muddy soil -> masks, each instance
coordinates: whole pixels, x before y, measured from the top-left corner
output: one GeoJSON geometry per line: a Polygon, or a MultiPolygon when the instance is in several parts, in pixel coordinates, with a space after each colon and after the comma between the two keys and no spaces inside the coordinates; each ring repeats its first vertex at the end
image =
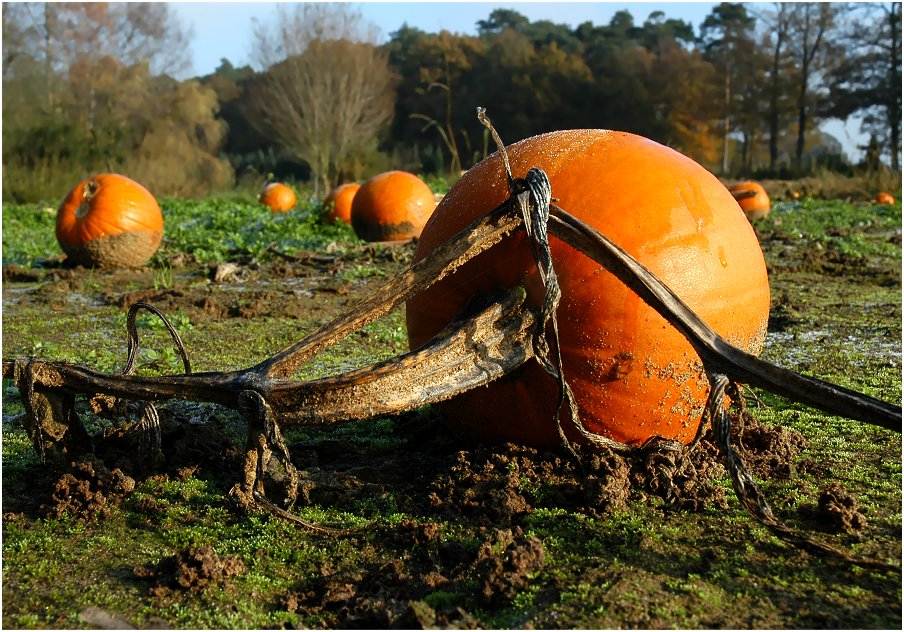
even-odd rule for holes
{"type": "Polygon", "coordinates": [[[247,319],[265,317],[309,318],[333,313],[349,304],[348,296],[378,285],[389,275],[409,261],[413,253],[413,245],[401,245],[393,248],[359,247],[344,255],[328,256],[302,252],[288,259],[284,258],[262,264],[256,262],[213,265],[185,264],[165,274],[151,269],[101,271],[80,267],[26,268],[13,264],[3,266],[3,280],[36,285],[4,297],[6,305],[45,306],[55,310],[72,309],[74,303],[83,303],[93,306],[111,305],[126,311],[134,302],[148,302],[166,313],[183,312],[194,322],[227,318],[247,319]],[[362,277],[375,270],[378,265],[380,273],[362,277]]]}
{"type": "Polygon", "coordinates": [[[199,592],[212,585],[221,584],[231,578],[243,574],[246,569],[241,559],[235,556],[220,557],[210,545],[183,549],[176,554],[165,558],[155,565],[136,567],[133,571],[137,578],[153,582],[150,591],[154,596],[165,596],[169,590],[177,590],[199,592]]]}
{"type": "MultiPolygon", "coordinates": [[[[580,460],[513,444],[475,445],[432,409],[400,416],[370,440],[349,440],[329,430],[287,431],[287,443],[300,476],[297,512],[313,505],[368,518],[368,526],[347,538],[363,554],[364,564],[330,558],[274,599],[269,608],[296,614],[307,624],[339,628],[477,628],[491,615],[505,610],[552,562],[543,541],[531,533],[531,518],[542,510],[603,519],[637,503],[671,515],[727,511],[726,471],[709,435],[690,454],[679,453],[660,442],[630,456],[604,451],[582,453],[580,460]],[[389,513],[418,517],[395,522],[384,519],[389,513]],[[447,537],[449,523],[468,537],[447,537]]],[[[126,311],[134,301],[150,302],[167,313],[185,313],[198,327],[229,319],[310,319],[324,323],[400,269],[411,258],[411,246],[387,250],[361,247],[346,256],[305,253],[261,264],[240,261],[227,268],[179,261],[166,279],[153,269],[101,273],[81,268],[4,266],[3,275],[16,291],[4,292],[4,306],[58,310],[72,315],[93,307],[126,311]]],[[[137,485],[150,481],[202,479],[224,496],[241,470],[242,439],[213,406],[169,402],[160,406],[160,437],[152,437],[138,427],[136,409],[118,410],[93,430],[94,454],[56,473],[34,464],[3,493],[6,519],[25,520],[66,515],[85,522],[97,521],[121,504],[140,515],[144,525],[158,529],[165,504],[149,495],[131,494],[137,485]]],[[[155,563],[136,566],[129,575],[147,589],[149,598],[165,603],[180,594],[206,594],[239,582],[252,562],[217,553],[210,546],[183,548],[155,563]]],[[[797,430],[762,423],[748,414],[734,414],[735,448],[759,480],[790,481],[817,466],[800,457],[808,442],[797,430]]],[[[824,487],[817,503],[799,508],[801,522],[823,532],[857,537],[869,527],[867,511],[842,483],[824,487]]],[[[846,262],[790,251],[777,267],[829,275],[847,274],[846,262]]],[[[807,306],[795,304],[793,296],[779,293],[770,330],[794,329],[807,306]]],[[[536,604],[555,604],[560,597],[558,586],[536,587],[536,604]]],[[[267,486],[272,498],[279,497],[279,471],[271,471],[267,486]]],[[[900,283],[900,272],[885,270],[879,282],[900,283]]],[[[245,518],[235,509],[231,519],[245,518]]]]}

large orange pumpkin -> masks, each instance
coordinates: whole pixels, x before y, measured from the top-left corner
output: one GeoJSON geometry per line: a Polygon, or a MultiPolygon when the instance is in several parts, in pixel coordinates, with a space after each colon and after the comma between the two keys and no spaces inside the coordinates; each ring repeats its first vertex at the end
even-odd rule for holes
{"type": "Polygon", "coordinates": [[[364,183],[355,195],[352,203],[351,222],[357,235],[367,241],[395,241],[408,240],[419,236],[425,224],[436,206],[434,195],[426,184],[415,175],[402,171],[390,171],[375,176],[364,183]]]}
{"type": "Polygon", "coordinates": [[[892,205],[895,204],[895,198],[890,193],[886,192],[879,192],[876,196],[874,201],[878,204],[892,205]]]}
{"type": "MultiPolygon", "coordinates": [[[[737,346],[756,354],[764,342],[770,302],[766,268],[757,238],[729,192],[711,173],[680,153],[637,135],[601,130],[576,130],[550,133],[526,139],[508,148],[514,175],[523,176],[533,165],[545,169],[558,204],[620,245],[667,284],[714,329],[737,346]]],[[[696,434],[709,385],[696,352],[672,326],[599,264],[551,236],[552,255],[562,291],[558,315],[564,373],[574,391],[582,421],[590,431],[634,446],[656,435],[687,442],[696,434]]],[[[445,403],[449,419],[485,439],[512,440],[546,448],[559,444],[553,421],[559,387],[533,360],[503,378],[445,403]]],[[[410,347],[418,348],[459,314],[474,298],[523,283],[531,301],[540,305],[543,294],[529,244],[521,234],[497,244],[406,303],[410,347]]],[[[505,200],[509,194],[501,160],[496,153],[469,170],[444,198],[423,230],[414,260],[420,260],[458,231],[505,200]]],[[[578,436],[566,423],[566,432],[577,441],[578,436]]]]}
{"type": "Polygon", "coordinates": [[[347,224],[351,224],[351,209],[353,200],[361,185],[357,183],[347,183],[338,186],[329,194],[324,203],[327,210],[327,219],[334,222],[343,222],[347,224]]]}
{"type": "Polygon", "coordinates": [[[140,266],[145,264],[159,247],[163,234],[163,217],[159,206],[153,195],[139,183],[119,174],[99,174],[79,182],[64,199],[57,212],[56,237],[62,249],[72,261],[82,265],[107,268],[140,266]]]}
{"type": "Polygon", "coordinates": [[[291,210],[295,207],[297,200],[296,196],[293,190],[285,184],[275,182],[266,185],[260,196],[259,201],[268,207],[274,212],[287,212],[291,210]]]}
{"type": "Polygon", "coordinates": [[[765,190],[761,184],[753,181],[746,181],[730,186],[729,190],[735,198],[738,204],[744,212],[748,219],[752,221],[767,217],[771,208],[770,200],[765,190]]]}

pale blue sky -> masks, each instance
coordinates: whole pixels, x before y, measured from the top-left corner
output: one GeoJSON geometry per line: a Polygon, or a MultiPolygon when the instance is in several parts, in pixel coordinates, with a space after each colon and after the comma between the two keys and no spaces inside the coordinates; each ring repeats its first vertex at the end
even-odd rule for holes
{"type": "MultiPolygon", "coordinates": [[[[486,18],[494,8],[506,8],[515,9],[532,20],[546,19],[575,26],[587,20],[599,24],[607,23],[618,10],[628,9],[638,22],[642,22],[652,11],[663,10],[667,16],[683,19],[692,23],[696,29],[715,4],[707,2],[693,3],[644,2],[626,3],[586,2],[532,2],[510,3],[474,2],[364,2],[353,4],[367,20],[379,27],[383,42],[404,23],[433,33],[443,29],[455,32],[476,34],[476,21],[486,18]]],[[[211,73],[225,56],[236,66],[243,65],[249,58],[252,18],[267,21],[275,14],[276,3],[218,2],[214,3],[176,3],[171,6],[187,26],[191,25],[194,31],[192,49],[195,74],[201,75],[211,73]]]]}
{"type": "MultiPolygon", "coordinates": [[[[443,29],[464,33],[476,33],[476,21],[486,18],[494,8],[512,8],[533,20],[546,19],[575,26],[587,20],[597,24],[608,23],[613,14],[626,8],[640,24],[652,11],[661,10],[669,17],[687,20],[696,30],[715,4],[710,2],[640,2],[628,3],[606,2],[531,2],[509,3],[473,2],[365,2],[354,4],[366,18],[380,29],[383,41],[404,23],[431,32],[443,29]]],[[[274,15],[276,4],[268,2],[213,2],[209,3],[175,3],[171,6],[184,23],[192,27],[194,35],[191,46],[194,75],[209,74],[219,65],[221,58],[228,58],[236,67],[248,63],[253,17],[266,22],[274,15]]],[[[846,126],[839,120],[823,122],[822,129],[838,138],[851,158],[858,159],[862,152],[855,147],[867,141],[859,132],[859,123],[851,121],[846,126]]]]}

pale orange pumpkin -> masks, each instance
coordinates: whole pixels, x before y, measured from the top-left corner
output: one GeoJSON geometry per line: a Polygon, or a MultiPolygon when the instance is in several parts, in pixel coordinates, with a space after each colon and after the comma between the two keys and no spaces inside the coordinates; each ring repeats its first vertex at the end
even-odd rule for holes
{"type": "Polygon", "coordinates": [[[260,202],[268,207],[274,212],[286,212],[290,211],[295,207],[297,200],[295,193],[290,187],[282,183],[274,182],[266,185],[263,190],[259,198],[260,202]]]}
{"type": "Polygon", "coordinates": [[[766,218],[771,210],[770,198],[762,185],[753,181],[744,181],[731,186],[729,190],[735,198],[738,204],[750,221],[766,218]]]}
{"type": "Polygon", "coordinates": [[[351,213],[352,203],[355,196],[361,185],[357,183],[347,183],[338,186],[332,190],[324,202],[327,220],[335,222],[342,222],[347,224],[351,224],[351,213]]]}
{"type": "MultiPolygon", "coordinates": [[[[740,348],[756,354],[763,345],[770,303],[765,262],[755,234],[725,187],[699,164],[671,149],[637,135],[601,130],[576,130],[548,133],[516,143],[508,149],[515,177],[522,176],[532,167],[542,168],[549,177],[557,204],[612,239],[666,283],[716,331],[740,348]]],[[[709,385],[696,352],[677,330],[599,264],[551,236],[551,251],[562,292],[558,315],[564,373],[574,391],[583,424],[591,431],[625,444],[638,445],[656,435],[688,443],[698,428],[709,385]]],[[[559,440],[553,420],[558,400],[558,385],[533,360],[484,388],[461,395],[444,404],[448,419],[484,439],[516,441],[543,447],[555,447],[559,440]]],[[[406,311],[410,346],[414,350],[440,331],[477,297],[521,284],[527,288],[529,300],[539,305],[543,295],[531,248],[523,234],[504,240],[407,302],[406,311]]],[[[423,230],[414,259],[420,260],[458,231],[505,200],[510,195],[500,156],[494,154],[468,171],[446,195],[423,230]]],[[[580,437],[566,422],[565,431],[575,441],[580,437]]]]}
{"type": "Polygon", "coordinates": [[[72,261],[81,265],[109,268],[143,266],[160,246],[163,234],[163,217],[159,206],[153,195],[140,184],[122,175],[110,173],[93,176],[78,183],[65,198],[57,211],[56,236],[62,249],[72,261]]]}
{"type": "Polygon", "coordinates": [[[418,237],[436,205],[434,195],[428,186],[417,176],[403,171],[390,171],[375,176],[364,183],[355,195],[352,203],[351,222],[356,234],[365,241],[380,242],[403,241],[418,237]]]}

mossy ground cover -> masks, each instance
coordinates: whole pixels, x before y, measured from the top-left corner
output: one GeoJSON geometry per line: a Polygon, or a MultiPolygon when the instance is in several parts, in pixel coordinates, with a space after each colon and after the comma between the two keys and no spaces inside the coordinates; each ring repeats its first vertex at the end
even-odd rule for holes
{"type": "MultiPolygon", "coordinates": [[[[530,470],[556,458],[509,448],[476,447],[446,428],[434,409],[332,428],[291,431],[287,439],[308,486],[296,511],[309,521],[362,529],[349,535],[325,538],[273,517],[241,515],[225,496],[239,474],[230,446],[240,445],[244,426],[235,413],[212,406],[162,406],[161,417],[191,418],[189,438],[175,443],[180,454],[159,471],[136,477],[136,488],[91,517],[46,511],[57,474],[40,467],[19,422],[21,408],[16,390],[6,383],[3,392],[3,627],[84,627],[102,614],[138,626],[207,627],[476,626],[487,627],[815,627],[900,628],[902,579],[898,573],[867,570],[793,549],[759,526],[740,508],[724,475],[716,481],[728,499],[697,512],[666,507],[660,498],[637,490],[604,512],[585,511],[562,499],[563,490],[530,470]],[[137,572],[190,547],[211,546],[220,559],[237,559],[242,572],[188,588],[154,583],[137,572]],[[471,507],[450,502],[496,476],[509,479],[513,493],[499,497],[500,507],[471,507]],[[505,505],[527,497],[528,506],[505,505]]],[[[245,198],[224,198],[199,202],[163,201],[168,239],[148,270],[113,273],[59,268],[51,213],[34,206],[4,206],[3,244],[4,268],[3,356],[28,355],[71,360],[111,372],[125,359],[125,303],[138,296],[163,306],[183,335],[197,371],[246,367],[317,327],[404,266],[412,250],[365,246],[345,227],[321,226],[311,205],[286,216],[272,216],[245,198]],[[212,282],[217,263],[238,262],[236,278],[212,282]]],[[[780,364],[894,401],[901,398],[901,208],[810,200],[779,205],[758,227],[770,269],[774,311],[764,356],[780,364]]],[[[750,408],[760,422],[796,429],[807,441],[787,476],[762,481],[772,506],[783,520],[855,553],[897,561],[901,554],[901,438],[896,434],[824,415],[759,391],[751,394],[750,408]],[[834,481],[856,498],[867,525],[856,533],[828,532],[812,515],[818,496],[834,481]]],[[[302,371],[301,377],[314,377],[383,359],[406,349],[403,317],[398,311],[331,349],[302,371]]],[[[179,371],[179,362],[161,326],[143,319],[141,373],[179,371]]],[[[477,497],[490,506],[499,489],[477,497]]],[[[112,424],[93,420],[96,433],[112,424]]]]}

